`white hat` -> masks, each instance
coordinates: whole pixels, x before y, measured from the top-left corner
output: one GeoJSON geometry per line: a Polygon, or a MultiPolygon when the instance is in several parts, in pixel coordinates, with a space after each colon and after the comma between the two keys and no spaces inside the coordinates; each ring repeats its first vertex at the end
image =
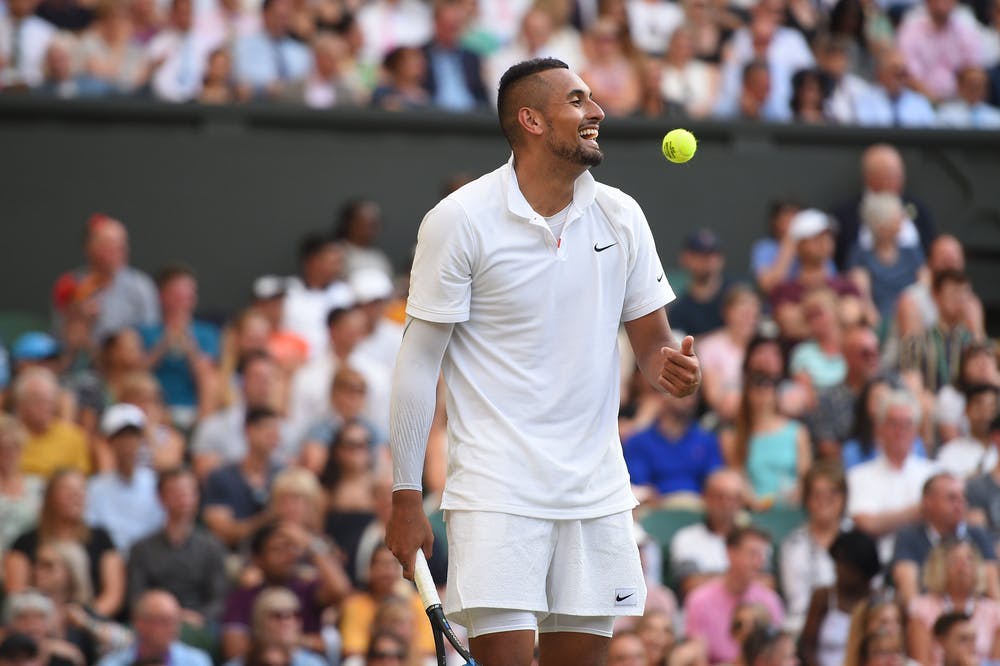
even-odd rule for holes
{"type": "Polygon", "coordinates": [[[287,292],[287,280],[282,277],[274,275],[265,275],[254,280],[252,290],[254,298],[261,300],[268,300],[282,296],[287,292]]]}
{"type": "Polygon", "coordinates": [[[101,420],[101,432],[106,437],[111,437],[128,428],[144,429],[146,422],[145,415],[139,407],[131,404],[120,403],[107,408],[101,420]]]}
{"type": "Polygon", "coordinates": [[[372,268],[364,268],[356,271],[350,275],[349,285],[354,294],[357,304],[363,304],[388,299],[394,292],[392,281],[383,271],[372,268]]]}
{"type": "Polygon", "coordinates": [[[821,211],[816,209],[804,209],[795,214],[791,220],[788,233],[793,240],[801,240],[811,238],[816,236],[823,232],[833,230],[833,226],[828,215],[821,211]]]}

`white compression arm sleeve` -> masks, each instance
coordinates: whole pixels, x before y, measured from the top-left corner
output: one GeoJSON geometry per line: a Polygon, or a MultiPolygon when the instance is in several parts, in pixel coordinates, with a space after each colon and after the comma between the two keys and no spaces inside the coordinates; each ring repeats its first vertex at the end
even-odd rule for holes
{"type": "Polygon", "coordinates": [[[435,410],[438,378],[442,360],[455,324],[440,324],[412,318],[408,321],[396,362],[390,406],[389,438],[393,469],[393,491],[404,489],[421,490],[423,468],[427,442],[435,410]]]}

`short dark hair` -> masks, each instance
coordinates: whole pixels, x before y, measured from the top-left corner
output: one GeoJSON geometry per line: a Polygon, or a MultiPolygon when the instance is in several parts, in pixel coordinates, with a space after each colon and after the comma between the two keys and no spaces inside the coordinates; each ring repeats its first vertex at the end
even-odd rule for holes
{"type": "Polygon", "coordinates": [[[741,81],[745,85],[749,78],[755,71],[761,70],[769,74],[770,70],[766,61],[762,59],[755,59],[745,64],[742,70],[741,81]]]}
{"type": "Polygon", "coordinates": [[[250,540],[250,548],[252,556],[258,556],[262,554],[265,546],[269,540],[279,529],[280,523],[276,521],[272,521],[264,524],[253,533],[250,540]]]}
{"type": "Polygon", "coordinates": [[[741,647],[741,652],[744,664],[750,666],[762,655],[772,648],[783,638],[787,636],[779,627],[773,626],[760,627],[753,629],[746,637],[741,647]]]}
{"type": "Polygon", "coordinates": [[[946,478],[953,479],[958,479],[955,475],[946,471],[942,471],[934,474],[927,478],[923,484],[920,497],[925,498],[929,496],[938,480],[946,478]]]}
{"type": "Polygon", "coordinates": [[[968,276],[962,271],[954,269],[944,269],[933,274],[932,279],[932,289],[935,294],[942,289],[948,282],[953,282],[959,285],[965,285],[970,283],[968,276]]]}
{"type": "Polygon", "coordinates": [[[328,246],[337,242],[329,235],[320,233],[311,233],[306,235],[300,240],[298,248],[298,255],[299,263],[303,264],[321,252],[328,246]]]}
{"type": "Polygon", "coordinates": [[[267,351],[257,349],[249,351],[245,353],[238,359],[236,369],[238,375],[243,375],[248,367],[254,363],[259,362],[266,362],[270,364],[274,364],[275,360],[267,351]]]}
{"type": "Polygon", "coordinates": [[[727,535],[725,541],[726,548],[734,548],[740,546],[747,538],[756,537],[770,544],[772,540],[770,533],[763,529],[754,525],[747,525],[743,526],[738,526],[732,529],[727,535]]]}
{"type": "Polygon", "coordinates": [[[155,283],[158,289],[163,289],[167,284],[180,277],[189,277],[193,279],[198,279],[193,268],[185,264],[179,263],[175,263],[160,268],[155,277],[155,283]]]}
{"type": "Polygon", "coordinates": [[[161,494],[168,483],[176,479],[187,476],[195,477],[193,471],[189,468],[180,464],[179,466],[172,467],[160,472],[157,478],[157,493],[161,494]]]}
{"type": "Polygon", "coordinates": [[[354,307],[336,307],[329,310],[325,321],[328,329],[349,313],[355,309],[354,307]]]}
{"type": "Polygon", "coordinates": [[[509,144],[513,146],[519,141],[519,135],[517,121],[517,111],[523,105],[522,98],[517,92],[525,82],[542,72],[554,69],[569,69],[568,65],[563,61],[553,58],[538,58],[518,63],[508,68],[501,78],[498,89],[497,106],[501,129],[509,144]]]}
{"type": "Polygon", "coordinates": [[[939,640],[944,639],[954,626],[959,623],[971,621],[971,617],[966,613],[959,611],[952,611],[941,614],[934,623],[932,629],[933,635],[939,640]]]}
{"type": "Polygon", "coordinates": [[[840,532],[829,547],[829,554],[833,561],[846,563],[855,568],[867,580],[872,580],[882,569],[876,542],[866,533],[856,528],[849,531],[840,532]]]}
{"type": "Polygon", "coordinates": [[[986,383],[977,383],[963,387],[963,391],[967,405],[975,398],[985,393],[989,393],[996,395],[1000,392],[1000,388],[992,384],[986,383]]]}
{"type": "Polygon", "coordinates": [[[259,407],[248,407],[244,420],[244,426],[248,428],[268,419],[278,418],[278,413],[274,410],[268,407],[259,407]]]}

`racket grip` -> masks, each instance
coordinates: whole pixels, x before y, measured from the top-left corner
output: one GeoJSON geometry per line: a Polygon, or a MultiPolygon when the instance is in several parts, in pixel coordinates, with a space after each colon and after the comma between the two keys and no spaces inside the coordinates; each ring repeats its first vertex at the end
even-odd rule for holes
{"type": "Polygon", "coordinates": [[[414,580],[421,598],[422,603],[425,609],[429,609],[433,606],[440,606],[441,602],[424,554],[422,550],[418,549],[416,553],[414,576],[414,580]]]}

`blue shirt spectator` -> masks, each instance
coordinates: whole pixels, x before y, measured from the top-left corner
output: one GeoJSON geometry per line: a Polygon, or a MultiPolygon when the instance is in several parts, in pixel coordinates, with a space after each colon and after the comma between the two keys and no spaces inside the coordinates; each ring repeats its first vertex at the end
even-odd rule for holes
{"type": "Polygon", "coordinates": [[[292,10],[289,0],[265,0],[262,6],[262,26],[260,30],[237,39],[233,46],[234,72],[239,83],[250,86],[256,93],[271,96],[278,94],[283,85],[304,79],[309,73],[312,63],[310,49],[289,37],[289,27],[292,10]]]}

